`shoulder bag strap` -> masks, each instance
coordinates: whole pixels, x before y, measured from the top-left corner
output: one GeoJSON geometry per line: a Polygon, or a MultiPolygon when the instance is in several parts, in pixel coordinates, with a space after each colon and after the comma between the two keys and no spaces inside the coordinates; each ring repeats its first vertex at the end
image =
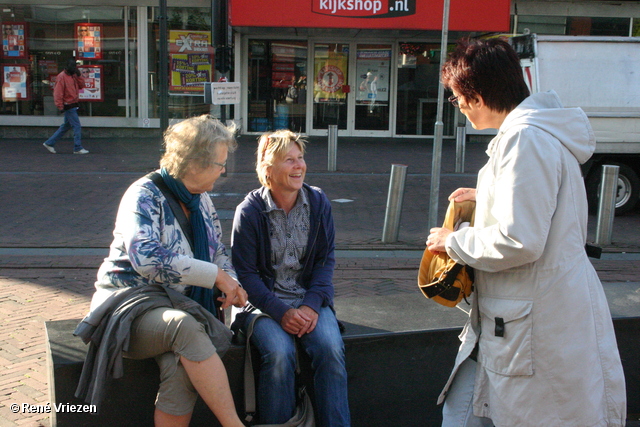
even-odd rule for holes
{"type": "MultiPolygon", "coordinates": [[[[255,383],[253,367],[252,363],[251,346],[250,340],[253,333],[254,325],[257,320],[263,317],[271,317],[265,313],[257,313],[249,324],[245,333],[246,337],[245,350],[244,373],[244,387],[245,419],[249,424],[252,421],[256,411],[255,388],[255,383]]],[[[300,374],[300,365],[298,357],[298,349],[296,343],[296,374],[300,374]]]]}
{"type": "Polygon", "coordinates": [[[168,187],[159,173],[154,171],[148,174],[147,177],[155,184],[165,197],[173,213],[180,225],[193,251],[194,249],[193,232],[189,220],[184,212],[176,195],[168,187]]]}

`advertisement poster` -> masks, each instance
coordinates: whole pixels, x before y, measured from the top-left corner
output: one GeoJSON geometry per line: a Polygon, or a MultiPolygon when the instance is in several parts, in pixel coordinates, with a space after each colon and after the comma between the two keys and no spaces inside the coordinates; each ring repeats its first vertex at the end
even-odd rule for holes
{"type": "Polygon", "coordinates": [[[26,27],[28,24],[19,22],[2,22],[2,57],[16,59],[27,59],[26,27]]]}
{"type": "Polygon", "coordinates": [[[27,80],[28,73],[27,66],[23,65],[7,64],[3,64],[2,67],[3,72],[2,93],[2,99],[6,102],[14,102],[20,100],[29,100],[29,96],[27,80]]]}
{"type": "Polygon", "coordinates": [[[381,50],[361,50],[357,51],[356,71],[358,78],[358,87],[356,93],[356,104],[369,104],[377,102],[387,103],[389,99],[389,75],[391,55],[391,50],[387,49],[381,50]]]}
{"type": "Polygon", "coordinates": [[[76,45],[76,58],[81,59],[102,59],[103,55],[102,48],[102,24],[88,23],[75,23],[76,45]]]}
{"type": "Polygon", "coordinates": [[[210,32],[202,31],[171,30],[169,36],[169,53],[170,77],[169,91],[173,93],[190,94],[204,94],[204,82],[211,82],[213,78],[213,73],[212,65],[214,58],[214,51],[211,45],[211,39],[210,32]]]}
{"type": "Polygon", "coordinates": [[[316,61],[315,66],[315,71],[314,98],[315,102],[328,102],[343,99],[347,96],[342,90],[342,86],[347,84],[347,77],[346,72],[348,64],[348,59],[347,55],[340,55],[336,56],[332,56],[323,61],[316,61]]]}
{"type": "Polygon", "coordinates": [[[102,65],[85,65],[77,67],[81,74],[85,85],[84,89],[79,92],[79,99],[82,101],[103,101],[103,89],[101,83],[102,69],[102,65]]]}

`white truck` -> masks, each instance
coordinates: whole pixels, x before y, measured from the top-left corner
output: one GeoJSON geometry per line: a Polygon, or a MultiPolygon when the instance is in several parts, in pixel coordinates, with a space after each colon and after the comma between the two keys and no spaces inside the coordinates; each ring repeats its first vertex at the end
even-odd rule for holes
{"type": "Polygon", "coordinates": [[[565,107],[581,107],[587,115],[595,133],[597,143],[594,156],[582,167],[590,206],[592,210],[597,208],[602,165],[619,165],[619,170],[616,203],[616,215],[631,211],[638,204],[640,188],[640,37],[552,36],[530,35],[509,38],[520,57],[524,74],[532,93],[555,89],[565,107]]]}

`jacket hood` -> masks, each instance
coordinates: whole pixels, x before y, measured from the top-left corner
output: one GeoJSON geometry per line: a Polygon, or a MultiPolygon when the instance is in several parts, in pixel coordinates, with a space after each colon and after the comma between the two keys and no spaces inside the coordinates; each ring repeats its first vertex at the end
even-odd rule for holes
{"type": "Polygon", "coordinates": [[[546,92],[537,93],[528,97],[512,111],[508,114],[500,128],[499,133],[506,132],[510,127],[522,125],[535,126],[549,133],[559,140],[576,158],[581,165],[586,162],[594,152],[596,143],[595,136],[587,117],[582,108],[564,108],[558,96],[555,91],[551,90],[546,92]]]}

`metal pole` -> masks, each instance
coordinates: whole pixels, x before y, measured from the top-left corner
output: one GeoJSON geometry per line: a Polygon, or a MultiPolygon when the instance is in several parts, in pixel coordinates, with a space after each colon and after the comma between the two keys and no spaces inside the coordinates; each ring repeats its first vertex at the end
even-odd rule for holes
{"type": "Polygon", "coordinates": [[[328,171],[333,172],[337,171],[337,147],[338,125],[328,125],[328,171]]]}
{"type": "MultiPolygon", "coordinates": [[[[429,229],[433,227],[437,226],[438,204],[439,194],[441,163],[443,127],[443,109],[444,87],[440,81],[438,91],[437,114],[435,126],[431,176],[430,200],[429,211],[429,229]]],[[[443,13],[442,38],[441,43],[439,79],[441,80],[441,70],[442,66],[446,60],[447,53],[448,35],[449,9],[450,0],[444,0],[443,13]]]]}
{"type": "MultiPolygon", "coordinates": [[[[167,0],[160,0],[159,33],[159,68],[158,72],[159,84],[159,114],[161,135],[167,129],[169,120],[168,117],[168,85],[169,81],[168,76],[168,69],[169,65],[168,60],[168,51],[167,4],[167,0]]],[[[164,151],[163,145],[160,151],[164,151]]]]}
{"type": "Polygon", "coordinates": [[[458,126],[456,130],[456,156],[455,173],[463,173],[464,171],[465,156],[466,142],[466,127],[462,126],[458,126]]]}
{"type": "Polygon", "coordinates": [[[619,166],[609,165],[603,165],[602,172],[602,178],[600,191],[595,244],[601,245],[607,245],[611,244],[613,228],[613,222],[615,214],[615,204],[617,192],[617,186],[619,166]]]}
{"type": "Polygon", "coordinates": [[[391,172],[385,216],[382,240],[383,243],[393,243],[398,240],[399,228],[401,212],[402,208],[407,167],[406,165],[393,164],[391,172]]]}

